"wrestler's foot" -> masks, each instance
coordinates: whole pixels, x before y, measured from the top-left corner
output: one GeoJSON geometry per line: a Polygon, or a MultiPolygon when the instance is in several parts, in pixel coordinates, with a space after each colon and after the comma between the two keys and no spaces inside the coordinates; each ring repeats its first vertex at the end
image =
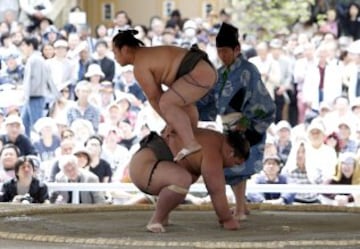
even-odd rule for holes
{"type": "Polygon", "coordinates": [[[233,215],[234,218],[239,221],[244,221],[248,219],[247,215],[245,214],[236,214],[238,215],[233,215]]]}
{"type": "Polygon", "coordinates": [[[197,152],[200,150],[201,150],[202,146],[200,145],[196,145],[196,146],[189,148],[185,148],[181,149],[178,153],[174,158],[175,163],[176,162],[179,161],[183,159],[189,155],[197,152]]]}
{"type": "Polygon", "coordinates": [[[149,232],[156,233],[162,233],[166,232],[166,231],[162,224],[160,223],[151,223],[153,224],[148,224],[146,227],[146,228],[149,232]]]}

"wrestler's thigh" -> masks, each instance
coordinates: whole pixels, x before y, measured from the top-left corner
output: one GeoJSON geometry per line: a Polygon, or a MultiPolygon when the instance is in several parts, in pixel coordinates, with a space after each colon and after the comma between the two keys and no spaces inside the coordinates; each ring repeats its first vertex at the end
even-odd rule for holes
{"type": "Polygon", "coordinates": [[[133,183],[139,188],[143,190],[146,189],[148,182],[152,169],[157,161],[157,159],[153,152],[148,148],[144,148],[134,154],[129,164],[129,175],[132,182],[133,183]]]}
{"type": "MultiPolygon", "coordinates": [[[[194,70],[176,80],[171,86],[168,91],[163,94],[160,100],[171,104],[171,103],[182,106],[194,103],[206,95],[215,83],[216,79],[216,72],[208,65],[207,70],[200,70],[202,67],[199,65],[197,65],[194,70]],[[200,69],[197,70],[198,66],[200,69]]],[[[206,63],[205,61],[201,63],[206,63]]]]}
{"type": "Polygon", "coordinates": [[[187,188],[191,185],[192,181],[192,175],[184,168],[173,162],[169,161],[161,161],[158,165],[156,169],[153,174],[151,183],[148,189],[152,192],[159,192],[165,187],[172,185],[176,185],[180,187],[187,188]]]}

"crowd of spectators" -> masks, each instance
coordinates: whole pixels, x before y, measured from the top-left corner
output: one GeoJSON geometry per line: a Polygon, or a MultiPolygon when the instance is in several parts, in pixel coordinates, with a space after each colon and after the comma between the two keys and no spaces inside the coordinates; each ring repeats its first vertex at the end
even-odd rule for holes
{"type": "MultiPolygon", "coordinates": [[[[86,24],[75,25],[68,23],[62,27],[57,27],[47,15],[52,7],[51,1],[43,0],[31,5],[29,1],[19,1],[17,8],[2,11],[0,26],[1,55],[0,90],[0,102],[0,180],[4,190],[17,187],[17,194],[0,197],[1,201],[32,200],[36,202],[72,202],[69,193],[51,193],[38,197],[22,198],[34,188],[29,185],[36,184],[37,191],[44,191],[47,182],[112,182],[129,181],[126,167],[140,140],[151,131],[161,132],[165,123],[148,103],[142,90],[137,83],[130,65],[122,67],[115,62],[112,50],[112,38],[118,31],[131,27],[139,31],[137,38],[143,41],[146,46],[169,45],[188,47],[195,43],[208,54],[215,67],[220,67],[215,45],[215,38],[221,22],[231,22],[231,15],[225,11],[219,11],[218,19],[184,18],[179,10],[173,11],[168,19],[153,15],[148,24],[134,24],[124,9],[115,13],[113,26],[108,27],[102,23],[93,28],[86,24]],[[43,87],[31,85],[34,76],[43,87]],[[39,179],[34,183],[28,179],[39,179]]],[[[360,165],[359,158],[360,136],[360,43],[356,43],[360,33],[360,8],[355,2],[343,7],[327,5],[312,9],[312,19],[305,23],[299,22],[287,33],[275,34],[269,42],[249,35],[241,35],[242,53],[257,67],[267,88],[272,95],[277,106],[276,121],[269,129],[266,143],[263,171],[251,178],[255,183],[342,184],[360,184],[360,165]],[[326,14],[326,18],[320,21],[313,17],[320,11],[326,14]]],[[[259,193],[247,195],[249,202],[263,202],[283,204],[302,203],[322,203],[338,205],[352,204],[357,197],[347,193],[343,195],[259,193]]],[[[123,193],[109,193],[91,192],[80,196],[80,203],[102,203],[120,195],[140,201],[145,199],[123,193]]],[[[201,203],[206,200],[189,195],[189,200],[195,203],[201,203]]],[[[209,127],[222,127],[218,124],[205,124],[209,127]]]]}

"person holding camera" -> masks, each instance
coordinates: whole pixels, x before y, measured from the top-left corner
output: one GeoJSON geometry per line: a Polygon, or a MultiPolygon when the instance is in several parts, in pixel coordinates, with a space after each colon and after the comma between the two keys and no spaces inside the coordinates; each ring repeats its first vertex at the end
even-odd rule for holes
{"type": "Polygon", "coordinates": [[[8,181],[3,184],[2,189],[0,195],[0,202],[10,202],[27,204],[32,203],[50,203],[49,198],[48,189],[46,185],[38,180],[35,176],[35,165],[33,161],[30,157],[20,157],[15,164],[15,177],[8,181]]]}

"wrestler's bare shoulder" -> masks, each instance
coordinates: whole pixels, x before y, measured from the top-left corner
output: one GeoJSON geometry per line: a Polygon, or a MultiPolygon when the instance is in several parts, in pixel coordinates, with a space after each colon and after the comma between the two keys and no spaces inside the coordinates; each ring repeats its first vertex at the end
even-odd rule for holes
{"type": "Polygon", "coordinates": [[[220,132],[209,129],[203,128],[196,128],[194,131],[194,133],[196,137],[199,141],[201,141],[202,146],[210,145],[210,143],[221,143],[221,142],[224,138],[223,134],[220,133],[220,132]]]}
{"type": "Polygon", "coordinates": [[[144,56],[148,56],[156,60],[159,60],[159,58],[169,58],[169,59],[173,58],[177,58],[178,56],[185,55],[185,54],[187,51],[187,49],[175,46],[156,46],[152,47],[141,47],[141,50],[140,48],[139,53],[144,56]]]}

